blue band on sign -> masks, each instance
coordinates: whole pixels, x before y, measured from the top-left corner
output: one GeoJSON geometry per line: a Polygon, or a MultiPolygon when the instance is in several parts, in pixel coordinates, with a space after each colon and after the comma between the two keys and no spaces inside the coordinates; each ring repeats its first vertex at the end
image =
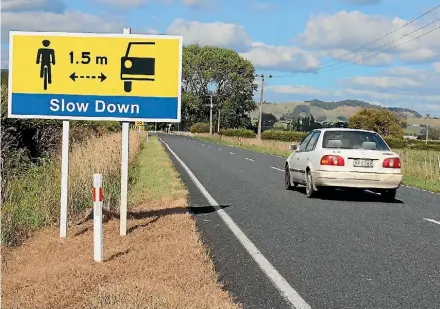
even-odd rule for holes
{"type": "Polygon", "coordinates": [[[46,94],[12,93],[12,115],[56,116],[70,117],[113,118],[150,118],[177,119],[178,101],[178,97],[144,97],[110,96],[46,94]]]}

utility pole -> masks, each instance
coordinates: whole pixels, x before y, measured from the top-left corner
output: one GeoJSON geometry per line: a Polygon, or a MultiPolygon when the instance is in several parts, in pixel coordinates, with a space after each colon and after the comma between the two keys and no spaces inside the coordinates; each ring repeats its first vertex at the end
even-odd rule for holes
{"type": "Polygon", "coordinates": [[[218,124],[217,133],[221,132],[220,131],[220,116],[221,114],[220,105],[218,105],[218,124]]]}
{"type": "Polygon", "coordinates": [[[211,93],[210,98],[210,133],[212,136],[212,130],[213,132],[212,128],[213,108],[213,104],[212,99],[213,95],[211,93]]]}
{"type": "MultiPolygon", "coordinates": [[[[261,83],[260,103],[259,115],[258,134],[258,139],[261,140],[262,119],[262,107],[263,103],[264,87],[265,76],[266,75],[262,74],[259,76],[262,78],[261,83]]],[[[272,78],[272,75],[270,74],[269,73],[268,78],[272,78]]]]}
{"type": "MultiPolygon", "coordinates": [[[[426,131],[425,144],[429,143],[428,142],[429,128],[429,124],[427,121],[426,126],[426,131]]],[[[430,115],[431,114],[427,114],[426,117],[426,119],[429,119],[430,115]]]]}
{"type": "Polygon", "coordinates": [[[210,104],[204,104],[204,106],[210,106],[210,134],[214,133],[213,132],[213,108],[215,104],[213,104],[213,97],[216,96],[215,94],[211,93],[210,95],[209,93],[210,100],[210,104]]]}

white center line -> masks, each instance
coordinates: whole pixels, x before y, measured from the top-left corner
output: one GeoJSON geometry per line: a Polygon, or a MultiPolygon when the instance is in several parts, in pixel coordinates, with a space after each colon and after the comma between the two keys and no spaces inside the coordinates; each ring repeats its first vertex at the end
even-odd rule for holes
{"type": "Polygon", "coordinates": [[[201,145],[204,146],[206,145],[202,143],[201,145]]]}
{"type": "Polygon", "coordinates": [[[223,149],[220,148],[217,150],[221,151],[223,149]]]}
{"type": "Polygon", "coordinates": [[[208,201],[210,205],[214,207],[217,211],[217,213],[231,231],[269,279],[288,303],[292,309],[311,309],[311,307],[286,280],[282,276],[259,250],[225,211],[226,210],[220,208],[218,203],[210,194],[192,172],[170,147],[170,146],[159,137],[160,141],[167,147],[170,152],[176,159],[187,173],[198,188],[208,201]]]}
{"type": "Polygon", "coordinates": [[[276,170],[284,172],[284,170],[279,168],[275,167],[272,166],[271,168],[276,170]]]}
{"type": "Polygon", "coordinates": [[[440,225],[440,221],[437,221],[432,219],[426,218],[422,218],[425,220],[433,223],[438,224],[440,225]]]}
{"type": "Polygon", "coordinates": [[[233,152],[229,152],[229,154],[235,154],[233,152]]]}
{"type": "Polygon", "coordinates": [[[255,162],[255,160],[250,158],[245,157],[247,158],[244,159],[254,162],[255,162]]]}

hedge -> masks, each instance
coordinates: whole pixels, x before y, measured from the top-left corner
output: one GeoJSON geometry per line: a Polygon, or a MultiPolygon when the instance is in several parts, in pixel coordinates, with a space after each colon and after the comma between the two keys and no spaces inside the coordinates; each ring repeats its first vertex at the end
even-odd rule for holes
{"type": "Polygon", "coordinates": [[[190,132],[193,133],[209,133],[210,127],[209,123],[203,123],[199,122],[194,124],[190,127],[190,132]]]}
{"type": "Polygon", "coordinates": [[[256,135],[252,130],[242,129],[222,129],[221,131],[220,129],[219,135],[224,136],[229,136],[247,138],[255,138],[256,136],[256,135]]]}
{"type": "Polygon", "coordinates": [[[263,132],[261,136],[263,140],[276,140],[288,142],[298,142],[302,140],[308,133],[307,132],[287,131],[272,130],[268,130],[263,132]]]}
{"type": "Polygon", "coordinates": [[[428,142],[426,145],[425,141],[421,140],[412,140],[400,138],[392,137],[386,137],[384,138],[388,145],[393,149],[404,149],[427,150],[431,150],[440,151],[440,142],[428,142]]]}

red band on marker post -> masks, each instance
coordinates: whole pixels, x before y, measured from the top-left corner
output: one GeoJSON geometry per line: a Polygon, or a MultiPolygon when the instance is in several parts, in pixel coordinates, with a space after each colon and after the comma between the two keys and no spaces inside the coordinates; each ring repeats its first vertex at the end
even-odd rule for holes
{"type": "Polygon", "coordinates": [[[103,200],[103,189],[102,187],[100,188],[94,188],[93,191],[93,201],[96,202],[102,202],[103,200]]]}

